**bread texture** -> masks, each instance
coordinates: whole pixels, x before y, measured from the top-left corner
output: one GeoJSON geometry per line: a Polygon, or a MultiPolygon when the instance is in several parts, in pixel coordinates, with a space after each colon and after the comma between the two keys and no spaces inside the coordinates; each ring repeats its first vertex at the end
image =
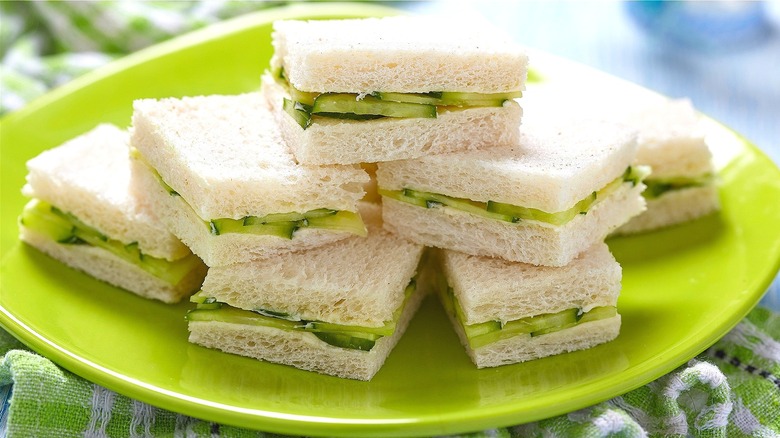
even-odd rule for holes
{"type": "Polygon", "coordinates": [[[647,200],[647,210],[616,230],[614,234],[623,235],[649,231],[690,221],[710,214],[719,210],[719,204],[718,188],[715,182],[707,185],[669,191],[654,199],[647,200]]]}
{"type": "Polygon", "coordinates": [[[469,356],[478,368],[494,367],[528,361],[558,354],[591,348],[615,339],[619,334],[621,323],[621,316],[617,315],[611,318],[578,324],[573,327],[539,336],[518,336],[502,340],[474,349],[468,346],[462,327],[459,323],[454,322],[455,328],[469,356]]]}
{"type": "Polygon", "coordinates": [[[425,291],[418,286],[407,300],[405,290],[417,271],[424,248],[396,237],[382,229],[380,206],[362,202],[360,209],[368,228],[368,238],[355,237],[308,251],[281,255],[272,259],[212,268],[203,287],[204,293],[232,306],[249,310],[258,308],[275,312],[283,312],[302,319],[362,327],[380,327],[389,321],[397,321],[393,335],[381,337],[370,351],[335,347],[320,340],[313,333],[224,322],[189,321],[190,342],[232,353],[344,378],[370,380],[379,369],[402,334],[419,305],[425,291]]]}
{"type": "Polygon", "coordinates": [[[319,117],[305,130],[289,115],[282,108],[284,98],[288,97],[284,89],[267,74],[263,78],[263,93],[272,107],[283,137],[299,162],[311,165],[344,164],[387,161],[420,157],[430,154],[439,154],[456,151],[472,150],[499,145],[513,147],[518,143],[519,135],[517,127],[521,124],[522,110],[519,104],[513,100],[507,100],[502,107],[477,107],[464,109],[441,111],[436,118],[383,118],[371,120],[350,120],[319,117]]]}
{"type": "Polygon", "coordinates": [[[203,286],[204,292],[222,302],[248,310],[259,308],[296,315],[302,319],[368,327],[378,327],[393,319],[394,312],[400,307],[404,299],[404,290],[416,272],[424,246],[406,241],[384,230],[381,221],[381,210],[378,205],[363,203],[359,209],[368,227],[368,237],[353,237],[325,246],[302,252],[281,254],[271,259],[211,268],[203,286]]]}
{"type": "Polygon", "coordinates": [[[680,99],[668,100],[633,111],[625,117],[624,123],[638,131],[637,141],[638,147],[636,163],[651,166],[653,179],[687,176],[698,176],[714,172],[711,161],[712,155],[706,143],[698,115],[688,100],[680,99]]]}
{"type": "Polygon", "coordinates": [[[363,196],[362,185],[368,182],[368,175],[358,166],[333,166],[311,167],[300,165],[285,145],[262,96],[258,92],[232,96],[215,95],[154,100],[142,99],[134,102],[131,144],[139,151],[145,161],[158,172],[164,182],[179,194],[202,220],[225,218],[238,219],[248,216],[263,216],[274,213],[304,212],[321,208],[356,211],[356,204],[363,196]]]}
{"type": "Polygon", "coordinates": [[[405,331],[420,303],[423,295],[420,289],[411,296],[403,310],[392,335],[380,338],[370,351],[364,351],[335,347],[321,341],[312,333],[299,332],[259,326],[242,325],[233,323],[193,321],[189,322],[189,342],[231,353],[250,357],[265,361],[293,366],[300,369],[351,379],[369,381],[376,374],[405,331]]]}
{"type": "Polygon", "coordinates": [[[578,215],[564,225],[556,226],[535,221],[524,221],[513,223],[486,218],[445,206],[426,208],[385,197],[383,201],[383,216],[385,228],[402,237],[421,244],[480,256],[499,257],[506,260],[546,266],[564,266],[595,243],[601,241],[614,230],[645,209],[645,202],[640,192],[644,189],[643,183],[632,187],[630,183],[624,183],[620,188],[607,197],[593,205],[586,215],[578,215]]]}
{"type": "Polygon", "coordinates": [[[166,227],[181,240],[210,267],[214,267],[228,264],[245,262],[256,259],[270,258],[288,252],[308,249],[335,242],[354,235],[346,232],[307,228],[303,228],[296,231],[293,239],[285,239],[274,236],[239,233],[229,233],[217,235],[212,234],[206,223],[181,196],[172,196],[159,182],[150,167],[141,160],[132,160],[132,169],[138,192],[146,194],[146,201],[149,207],[166,227]]]}
{"type": "Polygon", "coordinates": [[[20,239],[35,248],[63,263],[105,282],[132,292],[146,298],[154,299],[169,303],[175,303],[199,288],[208,269],[202,264],[196,269],[192,271],[177,284],[173,285],[151,275],[136,265],[126,261],[106,250],[89,245],[60,244],[41,234],[22,226],[20,228],[20,239]]]}
{"type": "Polygon", "coordinates": [[[174,260],[190,255],[189,249],[163,226],[146,207],[142,195],[132,190],[130,163],[127,131],[110,124],[102,124],[89,131],[55,148],[45,151],[27,162],[28,173],[23,192],[26,196],[42,200],[74,216],[87,225],[115,240],[127,243],[137,242],[142,253],[158,258],[174,260]]]}
{"type": "Polygon", "coordinates": [[[510,262],[502,259],[473,256],[453,251],[441,251],[439,256],[442,263],[444,274],[462,309],[466,324],[474,324],[489,321],[510,321],[532,316],[577,308],[587,311],[598,306],[615,306],[621,287],[622,269],[603,242],[597,242],[564,267],[537,266],[521,263],[510,262]]]}
{"type": "Polygon", "coordinates": [[[610,122],[581,120],[565,125],[545,123],[524,124],[520,131],[520,145],[494,147],[480,150],[427,156],[411,160],[401,160],[378,164],[377,176],[379,189],[398,190],[406,188],[483,202],[493,201],[542,210],[551,213],[567,210],[580,201],[622,175],[634,159],[636,152],[635,132],[610,122]]]}
{"type": "Polygon", "coordinates": [[[272,36],[275,53],[271,64],[275,67],[282,67],[291,84],[303,91],[356,93],[377,91],[398,92],[460,91],[465,92],[496,93],[523,89],[526,78],[528,58],[524,50],[506,35],[482,21],[450,18],[444,20],[427,17],[395,17],[340,20],[308,21],[278,21],[274,23],[272,36]]]}

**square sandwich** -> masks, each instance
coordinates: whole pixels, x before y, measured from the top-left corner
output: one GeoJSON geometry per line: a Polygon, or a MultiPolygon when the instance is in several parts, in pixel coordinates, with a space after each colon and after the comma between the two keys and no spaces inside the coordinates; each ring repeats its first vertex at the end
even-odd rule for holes
{"type": "Polygon", "coordinates": [[[563,125],[542,123],[522,126],[520,145],[494,147],[489,149],[428,156],[415,159],[379,163],[377,172],[378,190],[383,198],[383,215],[386,229],[420,244],[537,265],[563,266],[644,209],[642,170],[631,166],[636,153],[636,139],[633,131],[612,123],[601,121],[582,121],[563,125]]]}
{"type": "Polygon", "coordinates": [[[382,230],[380,207],[366,203],[360,207],[368,227],[368,237],[353,237],[322,247],[295,253],[281,254],[275,258],[210,268],[201,292],[191,297],[198,307],[187,315],[191,342],[207,347],[271,362],[290,365],[306,370],[352,379],[371,380],[401,336],[421,301],[422,291],[416,287],[417,271],[424,248],[382,230]]]}
{"type": "Polygon", "coordinates": [[[619,229],[618,233],[625,234],[651,230],[692,220],[719,210],[718,192],[711,154],[701,129],[699,117],[688,100],[666,100],[634,112],[627,116],[625,122],[638,131],[638,147],[636,164],[651,166],[651,173],[645,180],[646,189],[643,194],[647,201],[647,210],[619,229]]]}
{"type": "Polygon", "coordinates": [[[70,266],[106,282],[133,292],[141,296],[171,303],[179,301],[199,288],[206,273],[206,265],[158,222],[142,200],[133,195],[127,132],[113,125],[104,124],[53,149],[45,151],[27,162],[28,174],[23,193],[32,198],[23,211],[20,220],[20,236],[21,240],[70,266]]]}
{"type": "Polygon", "coordinates": [[[363,195],[363,186],[370,178],[358,165],[309,167],[298,164],[281,138],[263,99],[257,92],[234,96],[208,96],[139,100],[134,103],[132,138],[134,170],[139,182],[139,188],[149,199],[156,214],[164,224],[210,266],[221,265],[268,257],[289,251],[306,249],[333,242],[355,234],[365,235],[365,228],[357,212],[357,203],[363,195]]]}
{"type": "Polygon", "coordinates": [[[453,22],[421,17],[389,17],[361,19],[313,21],[279,21],[274,23],[273,44],[275,51],[270,70],[263,78],[263,92],[273,108],[284,137],[291,146],[298,161],[309,164],[379,162],[503,144],[512,145],[517,142],[517,129],[521,120],[521,108],[513,99],[519,97],[524,88],[528,58],[524,50],[494,28],[475,20],[453,22]]]}
{"type": "Polygon", "coordinates": [[[437,290],[443,305],[469,355],[478,368],[492,367],[531,360],[561,353],[584,349],[615,339],[619,334],[621,319],[616,307],[621,285],[621,267],[612,256],[604,243],[598,242],[564,267],[548,267],[509,262],[501,259],[473,256],[451,251],[442,251],[438,254],[442,269],[437,290]]]}

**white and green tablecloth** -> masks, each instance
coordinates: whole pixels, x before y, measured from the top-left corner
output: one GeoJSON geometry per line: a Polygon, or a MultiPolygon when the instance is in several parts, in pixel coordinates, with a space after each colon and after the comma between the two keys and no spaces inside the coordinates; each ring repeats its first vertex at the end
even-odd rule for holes
{"type": "MultiPolygon", "coordinates": [[[[671,373],[645,386],[595,406],[543,421],[475,433],[468,436],[531,436],[638,437],[642,436],[753,437],[780,437],[780,313],[767,307],[757,307],[741,323],[707,351],[671,373]]],[[[111,60],[170,37],[233,16],[275,4],[258,2],[67,1],[63,2],[0,2],[0,115],[20,108],[39,95],[111,60]]],[[[0,331],[0,433],[10,437],[215,437],[250,437],[275,435],[207,422],[157,408],[121,395],[76,376],[26,348],[7,333],[0,331]]],[[[776,281],[770,293],[779,296],[776,281]]]]}

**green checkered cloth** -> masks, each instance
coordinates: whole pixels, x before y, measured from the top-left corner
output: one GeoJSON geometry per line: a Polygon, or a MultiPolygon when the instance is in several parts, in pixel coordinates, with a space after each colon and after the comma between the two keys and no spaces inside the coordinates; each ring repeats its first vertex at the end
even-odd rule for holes
{"type": "MultiPolygon", "coordinates": [[[[592,407],[533,423],[473,433],[469,437],[640,437],[649,436],[682,437],[780,437],[780,314],[759,306],[741,323],[707,351],[675,371],[645,386],[592,407]]],[[[247,437],[279,436],[204,421],[160,409],[115,393],[59,368],[49,360],[27,350],[7,333],[0,331],[0,353],[4,353],[0,365],[0,437],[4,430],[8,437],[124,437],[128,436],[247,437]]]]}
{"type": "MultiPolygon", "coordinates": [[[[706,352],[675,371],[634,391],[585,409],[533,423],[473,433],[469,437],[640,437],[644,436],[699,437],[780,437],[780,313],[758,306],[740,324],[706,352]]],[[[269,5],[261,2],[108,1],[14,2],[0,2],[0,114],[17,109],[46,91],[115,58],[189,30],[269,5]]],[[[147,405],[82,379],[25,348],[10,335],[0,329],[0,437],[146,437],[169,436],[204,437],[268,437],[276,435],[207,422],[147,405]]],[[[778,284],[776,280],[763,303],[780,310],[778,284]]]]}

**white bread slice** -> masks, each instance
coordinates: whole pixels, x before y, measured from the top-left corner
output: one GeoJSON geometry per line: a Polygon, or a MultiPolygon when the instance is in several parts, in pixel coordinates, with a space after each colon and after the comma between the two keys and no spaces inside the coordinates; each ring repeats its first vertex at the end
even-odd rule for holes
{"type": "Polygon", "coordinates": [[[320,208],[356,211],[356,203],[363,195],[362,185],[368,181],[368,176],[357,166],[306,167],[298,164],[281,139],[274,121],[259,92],[233,96],[206,96],[160,99],[142,99],[134,102],[133,125],[131,143],[160,175],[164,181],[184,198],[203,220],[223,218],[239,219],[248,216],[262,216],[273,213],[304,212],[320,208]]]}
{"type": "Polygon", "coordinates": [[[245,262],[256,259],[270,258],[288,252],[308,249],[324,245],[353,236],[349,233],[318,229],[304,228],[296,231],[293,239],[285,239],[274,236],[237,233],[231,233],[216,235],[212,234],[204,221],[181,196],[172,196],[159,182],[149,167],[140,160],[133,160],[131,165],[138,193],[145,193],[149,207],[161,221],[210,267],[245,262]]]}
{"type": "Polygon", "coordinates": [[[626,224],[617,229],[614,234],[621,235],[644,232],[687,222],[711,214],[719,209],[718,187],[714,182],[703,186],[698,186],[669,191],[654,199],[647,200],[647,210],[639,215],[633,218],[626,224]]]}
{"type": "Polygon", "coordinates": [[[638,147],[636,163],[652,166],[652,179],[679,177],[683,176],[694,177],[713,172],[712,155],[705,141],[699,117],[688,99],[668,100],[630,112],[624,119],[624,123],[638,131],[637,141],[638,147]]]}
{"type": "Polygon", "coordinates": [[[554,123],[534,123],[520,128],[520,145],[505,146],[473,151],[427,156],[411,160],[402,160],[378,164],[377,176],[379,189],[396,190],[406,188],[483,202],[490,200],[524,207],[533,208],[552,213],[566,210],[620,176],[632,162],[636,153],[635,133],[631,130],[610,122],[581,120],[563,125],[554,123]]]}
{"type": "MultiPolygon", "coordinates": [[[[565,267],[540,267],[488,258],[471,256],[452,251],[441,251],[439,255],[447,281],[463,312],[466,325],[490,321],[511,321],[532,316],[555,313],[565,310],[577,308],[587,312],[596,306],[616,306],[621,286],[621,269],[604,243],[598,242],[565,267]]],[[[613,339],[619,334],[620,316],[579,324],[569,328],[539,336],[520,335],[473,348],[469,345],[461,322],[451,313],[450,318],[472,361],[480,368],[510,364],[590,347],[613,339]]]]}
{"type": "Polygon", "coordinates": [[[562,267],[537,266],[494,258],[473,256],[454,251],[440,251],[440,258],[446,278],[462,308],[466,324],[474,324],[493,320],[510,321],[547,313],[554,313],[577,307],[585,311],[598,306],[614,306],[620,293],[622,272],[621,268],[610,252],[606,244],[598,242],[579,255],[567,265],[562,267]]]}
{"type": "Polygon", "coordinates": [[[207,267],[202,264],[188,274],[177,284],[173,285],[148,273],[135,264],[128,262],[107,250],[89,245],[83,245],[61,244],[44,235],[20,225],[20,239],[30,245],[57,260],[75,269],[80,270],[102,281],[135,293],[145,298],[156,299],[166,303],[176,303],[199,288],[206,273],[207,267]]]}
{"type": "Polygon", "coordinates": [[[127,132],[113,125],[101,124],[90,131],[66,142],[58,147],[45,151],[27,162],[28,173],[23,192],[26,196],[39,199],[75,216],[87,225],[116,240],[127,243],[138,242],[139,249],[145,254],[158,258],[173,260],[190,255],[189,249],[163,226],[144,205],[143,198],[132,190],[132,186],[127,132]]]}
{"type": "Polygon", "coordinates": [[[467,20],[449,17],[445,20],[422,16],[400,16],[395,17],[341,20],[303,21],[278,21],[274,23],[272,36],[275,53],[271,66],[284,68],[285,74],[296,88],[303,91],[356,93],[379,91],[411,93],[415,92],[448,91],[491,93],[522,90],[526,79],[528,58],[524,50],[504,34],[485,22],[472,18],[467,20]]]}
{"type": "MultiPolygon", "coordinates": [[[[417,270],[424,248],[393,236],[382,229],[379,205],[363,203],[360,210],[368,225],[369,233],[367,238],[353,237],[332,245],[303,252],[282,255],[272,259],[212,268],[203,287],[204,292],[220,301],[244,309],[258,308],[289,313],[304,319],[355,326],[376,327],[394,319],[394,312],[404,304],[404,291],[417,270]]],[[[312,334],[279,329],[222,322],[189,321],[190,342],[228,352],[345,378],[370,380],[380,367],[406,328],[407,324],[418,307],[425,291],[419,286],[406,302],[393,334],[380,338],[369,352],[330,346],[312,334]]]]}
{"type": "Polygon", "coordinates": [[[258,308],[292,314],[306,320],[314,320],[340,324],[377,327],[394,318],[393,314],[404,300],[404,289],[415,274],[423,251],[423,246],[406,241],[382,229],[380,206],[361,202],[360,210],[368,229],[368,237],[353,237],[325,246],[302,252],[281,254],[274,258],[211,268],[201,290],[220,301],[247,310],[258,308]]]}
{"type": "Polygon", "coordinates": [[[384,118],[360,121],[339,119],[319,118],[305,130],[289,115],[282,108],[284,98],[289,97],[284,89],[267,74],[263,78],[262,90],[272,108],[283,137],[294,153],[299,162],[312,165],[361,163],[386,161],[420,157],[425,155],[482,148],[497,145],[515,146],[518,141],[517,127],[521,124],[522,109],[514,100],[507,100],[502,107],[481,107],[441,112],[437,118],[384,118]]]}

